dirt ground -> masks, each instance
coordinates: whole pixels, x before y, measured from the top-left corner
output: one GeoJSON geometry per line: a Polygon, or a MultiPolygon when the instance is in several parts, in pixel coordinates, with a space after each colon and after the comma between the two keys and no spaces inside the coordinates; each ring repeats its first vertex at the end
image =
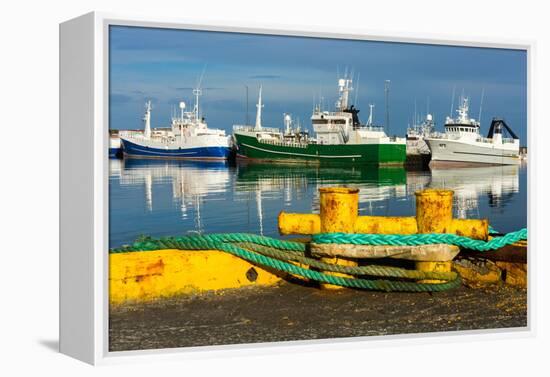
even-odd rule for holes
{"type": "Polygon", "coordinates": [[[264,342],[316,339],[377,335],[517,327],[527,326],[527,291],[506,286],[478,289],[462,287],[453,291],[437,293],[390,293],[350,290],[328,291],[287,283],[274,287],[231,290],[216,294],[212,293],[193,296],[185,296],[145,303],[136,303],[113,307],[110,311],[110,351],[264,342]]]}

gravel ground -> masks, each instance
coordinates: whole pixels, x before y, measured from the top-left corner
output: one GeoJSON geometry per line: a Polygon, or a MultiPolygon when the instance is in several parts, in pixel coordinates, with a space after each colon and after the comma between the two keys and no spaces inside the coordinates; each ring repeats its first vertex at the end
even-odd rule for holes
{"type": "Polygon", "coordinates": [[[352,290],[326,291],[294,284],[284,283],[278,286],[265,288],[257,287],[191,296],[184,296],[144,303],[135,303],[112,307],[110,311],[110,351],[114,351],[229,344],[334,338],[359,336],[520,327],[527,326],[527,291],[506,286],[478,289],[462,287],[453,291],[437,293],[388,293],[352,290]]]}

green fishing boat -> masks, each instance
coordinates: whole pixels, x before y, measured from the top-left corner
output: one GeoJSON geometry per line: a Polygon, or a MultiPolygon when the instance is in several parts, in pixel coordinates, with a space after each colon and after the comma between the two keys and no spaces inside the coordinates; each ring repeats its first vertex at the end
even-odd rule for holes
{"type": "Polygon", "coordinates": [[[381,126],[375,126],[372,121],[372,106],[368,124],[361,124],[358,115],[359,111],[353,105],[349,106],[349,95],[352,89],[352,80],[348,78],[339,79],[338,86],[340,95],[336,105],[336,111],[331,112],[322,110],[321,105],[315,106],[311,119],[315,134],[312,138],[308,133],[293,127],[293,122],[290,114],[285,114],[284,118],[285,128],[282,132],[277,128],[262,127],[261,114],[263,106],[260,86],[255,125],[237,125],[233,127],[235,144],[237,149],[237,158],[262,161],[315,164],[352,164],[381,165],[403,165],[406,158],[406,138],[389,137],[381,126]]]}

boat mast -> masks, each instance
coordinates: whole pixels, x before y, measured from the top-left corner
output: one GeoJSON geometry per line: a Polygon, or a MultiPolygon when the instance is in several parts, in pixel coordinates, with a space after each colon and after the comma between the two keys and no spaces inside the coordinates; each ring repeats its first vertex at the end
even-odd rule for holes
{"type": "Polygon", "coordinates": [[[367,122],[367,126],[372,126],[373,122],[373,108],[376,106],[373,104],[369,104],[369,116],[367,122]]]}
{"type": "Polygon", "coordinates": [[[186,105],[184,101],[182,101],[179,103],[180,113],[180,121],[184,122],[183,121],[184,117],[184,111],[186,107],[186,105]]]}
{"type": "Polygon", "coordinates": [[[144,121],[144,138],[150,138],[151,134],[151,127],[150,123],[151,113],[151,109],[152,109],[150,100],[148,100],[145,105],[145,114],[143,119],[144,121]]]}
{"type": "Polygon", "coordinates": [[[285,134],[286,135],[290,135],[291,133],[291,129],[292,119],[290,114],[284,113],[285,134]]]}
{"type": "Polygon", "coordinates": [[[357,102],[359,89],[360,71],[358,74],[357,81],[356,90],[355,88],[355,93],[354,106],[357,106],[357,102]]]}
{"type": "Polygon", "coordinates": [[[337,107],[339,111],[343,111],[347,109],[348,109],[349,99],[349,93],[352,89],[351,84],[352,82],[353,81],[345,76],[346,77],[338,80],[339,98],[336,104],[336,108],[337,107]]]}
{"type": "Polygon", "coordinates": [[[246,114],[245,125],[249,126],[249,98],[248,89],[248,85],[245,85],[246,91],[246,114]]]}
{"type": "Polygon", "coordinates": [[[199,102],[199,98],[202,94],[201,86],[204,75],[206,68],[206,64],[203,68],[201,75],[198,81],[195,89],[193,89],[193,95],[195,96],[195,100],[194,113],[195,120],[199,120],[200,118],[199,102]]]}
{"type": "Polygon", "coordinates": [[[481,117],[483,104],[484,96],[484,88],[482,88],[480,104],[478,119],[478,122],[481,126],[481,117]]]}
{"type": "Polygon", "coordinates": [[[417,106],[417,101],[415,97],[414,106],[414,117],[413,128],[416,130],[418,126],[417,106]]]}
{"type": "Polygon", "coordinates": [[[456,86],[453,86],[452,96],[451,105],[450,115],[449,115],[452,119],[453,115],[454,104],[455,94],[456,86]]]}
{"type": "Polygon", "coordinates": [[[426,114],[428,114],[426,115],[430,114],[429,110],[430,104],[430,99],[428,95],[427,100],[426,108],[427,112],[426,114]]]}
{"type": "Polygon", "coordinates": [[[202,91],[198,85],[197,88],[193,89],[193,94],[195,97],[194,115],[195,119],[196,120],[200,119],[199,116],[200,116],[199,107],[199,96],[202,95],[202,91]]]}
{"type": "Polygon", "coordinates": [[[459,115],[459,120],[461,123],[465,123],[469,121],[468,116],[469,107],[468,103],[469,99],[463,95],[461,95],[461,105],[457,111],[459,115]]]}
{"type": "Polygon", "coordinates": [[[262,101],[262,87],[260,84],[258,102],[256,106],[257,106],[257,110],[255,127],[254,130],[257,131],[261,131],[262,129],[261,118],[261,114],[263,106],[262,101]]]}
{"type": "Polygon", "coordinates": [[[385,122],[385,126],[388,133],[389,135],[390,131],[390,127],[389,108],[389,96],[390,84],[390,80],[385,80],[385,122]]]}

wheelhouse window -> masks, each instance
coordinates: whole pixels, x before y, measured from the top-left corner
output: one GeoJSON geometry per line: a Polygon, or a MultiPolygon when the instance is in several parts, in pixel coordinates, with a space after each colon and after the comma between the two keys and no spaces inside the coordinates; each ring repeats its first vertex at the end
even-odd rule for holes
{"type": "Polygon", "coordinates": [[[316,119],[312,120],[312,123],[315,124],[327,124],[328,122],[328,120],[326,119],[316,119]]]}

